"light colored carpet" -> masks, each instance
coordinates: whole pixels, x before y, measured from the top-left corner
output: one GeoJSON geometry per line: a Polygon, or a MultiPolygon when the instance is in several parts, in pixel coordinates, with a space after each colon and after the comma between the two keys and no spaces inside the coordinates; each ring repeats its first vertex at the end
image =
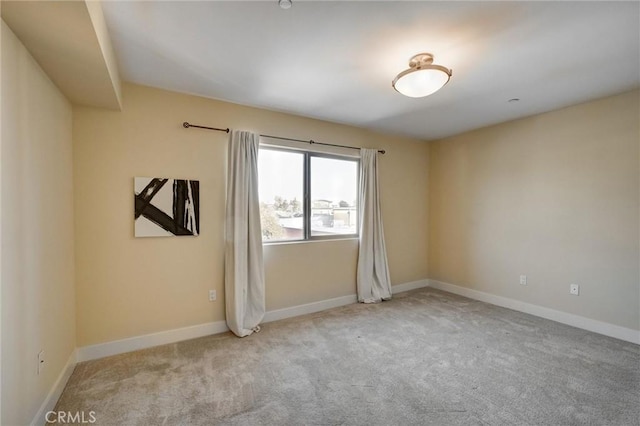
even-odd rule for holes
{"type": "Polygon", "coordinates": [[[265,324],[261,333],[242,339],[226,333],[78,364],[56,407],[57,411],[94,411],[99,425],[554,425],[639,425],[640,413],[640,346],[429,288],[395,295],[393,300],[375,305],[356,304],[291,319],[265,324]]]}

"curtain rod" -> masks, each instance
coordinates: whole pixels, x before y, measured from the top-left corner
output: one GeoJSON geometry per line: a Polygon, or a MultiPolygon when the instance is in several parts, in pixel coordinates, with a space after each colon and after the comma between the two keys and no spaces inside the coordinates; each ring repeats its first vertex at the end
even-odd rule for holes
{"type": "MultiPolygon", "coordinates": [[[[332,144],[319,142],[312,140],[304,140],[284,137],[262,134],[259,135],[262,137],[297,142],[328,146],[359,150],[360,148],[349,146],[336,144],[332,144]]],[[[203,126],[191,124],[187,122],[183,122],[183,127],[188,128],[192,127],[225,132],[227,133],[231,132],[229,128],[219,128],[203,126]]],[[[384,150],[378,150],[379,153],[384,154],[387,152],[384,150]]]]}
{"type": "Polygon", "coordinates": [[[187,122],[183,122],[183,127],[186,128],[194,127],[199,128],[218,131],[223,131],[227,133],[229,133],[231,129],[227,128],[223,129],[221,128],[209,127],[191,124],[187,122]]]}

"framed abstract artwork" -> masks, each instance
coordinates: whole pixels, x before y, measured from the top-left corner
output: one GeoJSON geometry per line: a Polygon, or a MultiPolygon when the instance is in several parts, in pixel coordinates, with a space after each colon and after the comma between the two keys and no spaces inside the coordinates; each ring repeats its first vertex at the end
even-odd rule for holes
{"type": "Polygon", "coordinates": [[[134,231],[135,237],[188,236],[197,236],[199,232],[199,181],[163,178],[134,177],[134,231]]]}

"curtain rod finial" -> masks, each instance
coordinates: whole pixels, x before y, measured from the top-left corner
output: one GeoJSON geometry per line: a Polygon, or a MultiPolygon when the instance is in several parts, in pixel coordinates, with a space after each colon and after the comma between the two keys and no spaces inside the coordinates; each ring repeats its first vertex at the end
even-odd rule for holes
{"type": "Polygon", "coordinates": [[[185,128],[189,128],[190,126],[191,125],[187,122],[183,122],[183,127],[185,128]]]}

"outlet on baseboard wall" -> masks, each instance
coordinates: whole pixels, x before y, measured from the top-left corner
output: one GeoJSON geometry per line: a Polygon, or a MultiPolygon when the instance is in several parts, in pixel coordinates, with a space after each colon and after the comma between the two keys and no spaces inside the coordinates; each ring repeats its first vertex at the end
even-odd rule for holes
{"type": "Polygon", "coordinates": [[[570,294],[573,295],[578,296],[579,294],[579,285],[577,284],[570,284],[570,294]]]}
{"type": "Polygon", "coordinates": [[[527,285],[527,276],[525,275],[520,275],[520,285],[527,285]]]}

